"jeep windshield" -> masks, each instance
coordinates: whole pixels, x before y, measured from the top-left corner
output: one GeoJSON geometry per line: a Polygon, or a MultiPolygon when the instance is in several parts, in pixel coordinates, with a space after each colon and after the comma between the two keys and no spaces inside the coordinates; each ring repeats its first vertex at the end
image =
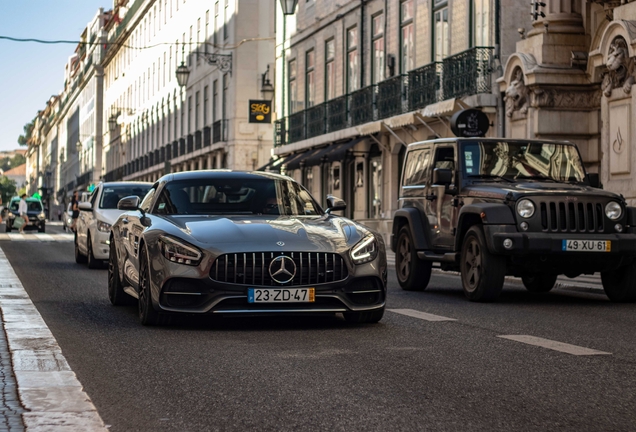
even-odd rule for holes
{"type": "Polygon", "coordinates": [[[574,145],[523,141],[503,141],[485,140],[463,142],[460,151],[460,157],[464,178],[495,181],[500,178],[512,180],[528,180],[566,182],[583,182],[585,178],[585,172],[578,151],[574,145]]]}

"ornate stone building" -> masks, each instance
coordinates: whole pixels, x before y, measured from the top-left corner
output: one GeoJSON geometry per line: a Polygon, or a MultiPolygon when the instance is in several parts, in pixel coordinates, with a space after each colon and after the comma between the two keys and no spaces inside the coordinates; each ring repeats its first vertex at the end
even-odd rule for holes
{"type": "Polygon", "coordinates": [[[505,136],[519,138],[548,138],[568,140],[577,144],[589,171],[599,173],[605,188],[623,194],[631,205],[636,204],[636,182],[633,175],[636,170],[636,151],[632,150],[636,140],[636,128],[633,121],[636,110],[636,97],[633,87],[635,82],[636,30],[636,2],[625,0],[602,1],[598,0],[544,0],[545,6],[540,8],[536,19],[529,18],[530,31],[517,42],[517,48],[506,64],[503,77],[499,80],[506,107],[505,136]]]}

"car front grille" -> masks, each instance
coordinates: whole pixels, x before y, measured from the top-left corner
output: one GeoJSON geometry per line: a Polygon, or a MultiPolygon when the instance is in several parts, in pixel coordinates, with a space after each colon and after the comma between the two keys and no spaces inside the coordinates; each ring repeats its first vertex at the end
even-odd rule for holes
{"type": "Polygon", "coordinates": [[[341,281],[347,278],[348,270],[343,258],[339,254],[331,253],[305,252],[258,252],[256,253],[238,253],[221,255],[215,260],[210,271],[211,279],[218,282],[256,286],[293,286],[314,285],[341,281]],[[272,260],[280,256],[286,256],[292,259],[296,267],[295,275],[291,281],[286,283],[279,283],[272,279],[269,269],[272,260]]]}
{"type": "Polygon", "coordinates": [[[540,213],[542,229],[546,232],[568,232],[591,233],[604,233],[604,212],[602,204],[590,202],[585,203],[581,202],[562,202],[549,201],[540,203],[540,213]]]}

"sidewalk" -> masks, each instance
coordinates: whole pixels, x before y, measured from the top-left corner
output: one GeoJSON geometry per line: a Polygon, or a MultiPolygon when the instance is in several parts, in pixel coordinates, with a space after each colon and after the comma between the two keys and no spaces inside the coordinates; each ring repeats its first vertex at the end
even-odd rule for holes
{"type": "MultiPolygon", "coordinates": [[[[600,274],[597,273],[593,275],[583,275],[572,279],[562,275],[557,278],[557,283],[555,288],[575,288],[599,290],[603,290],[600,274]]],[[[387,262],[390,269],[395,269],[395,254],[391,250],[387,250],[387,262]]],[[[433,273],[442,274],[450,274],[459,276],[459,272],[443,272],[439,267],[434,264],[433,269],[433,273]]],[[[522,284],[521,279],[514,277],[506,277],[507,282],[522,284]]]]}

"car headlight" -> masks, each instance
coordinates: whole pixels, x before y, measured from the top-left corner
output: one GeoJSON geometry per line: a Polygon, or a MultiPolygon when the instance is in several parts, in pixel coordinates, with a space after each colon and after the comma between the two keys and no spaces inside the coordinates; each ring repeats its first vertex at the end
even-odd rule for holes
{"type": "Polygon", "coordinates": [[[203,255],[200,250],[193,246],[169,237],[161,236],[159,239],[159,243],[163,256],[168,260],[176,263],[195,266],[199,264],[203,255]]]}
{"type": "Polygon", "coordinates": [[[351,250],[350,255],[355,264],[361,264],[372,261],[377,257],[378,251],[378,247],[376,238],[372,235],[368,235],[355,245],[351,250]]]}
{"type": "Polygon", "coordinates": [[[622,209],[619,203],[613,201],[608,203],[607,203],[605,207],[605,213],[608,218],[612,220],[616,220],[621,218],[622,214],[622,209]]]}
{"type": "Polygon", "coordinates": [[[111,224],[101,221],[97,221],[97,227],[98,231],[103,232],[110,232],[111,228],[111,224]]]}
{"type": "Polygon", "coordinates": [[[45,219],[45,215],[42,211],[39,215],[38,213],[38,218],[41,219],[45,219]]]}
{"type": "Polygon", "coordinates": [[[524,200],[519,201],[517,205],[517,212],[520,216],[524,218],[528,218],[532,217],[535,211],[535,207],[531,200],[526,199],[522,199],[524,200]]]}

